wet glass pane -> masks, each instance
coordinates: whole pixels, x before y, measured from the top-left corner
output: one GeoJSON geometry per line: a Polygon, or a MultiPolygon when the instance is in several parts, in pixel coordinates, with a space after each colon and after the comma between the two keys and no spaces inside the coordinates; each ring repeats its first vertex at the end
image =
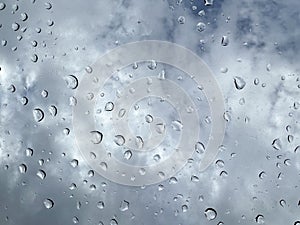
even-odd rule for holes
{"type": "Polygon", "coordinates": [[[300,225],[299,171],[300,167],[300,72],[300,2],[296,0],[150,0],[146,1],[122,0],[80,1],[0,0],[0,225],[40,224],[146,225],[155,224],[193,225],[200,224],[281,224],[300,225]]]}

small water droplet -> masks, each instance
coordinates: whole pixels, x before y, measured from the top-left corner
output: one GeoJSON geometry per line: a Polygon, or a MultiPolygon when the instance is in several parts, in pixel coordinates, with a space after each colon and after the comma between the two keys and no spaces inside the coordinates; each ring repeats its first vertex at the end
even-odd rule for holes
{"type": "Polygon", "coordinates": [[[149,69],[152,70],[156,69],[157,65],[157,64],[155,60],[151,60],[148,66],[149,69]]]}
{"type": "Polygon", "coordinates": [[[64,78],[64,79],[66,83],[68,88],[72,89],[76,89],[78,86],[78,79],[73,75],[69,75],[64,78]]]}
{"type": "Polygon", "coordinates": [[[78,166],[79,163],[77,159],[74,159],[70,161],[70,165],[74,168],[78,166]]]}
{"type": "Polygon", "coordinates": [[[282,198],[279,202],[279,203],[281,207],[285,207],[286,205],[286,201],[283,199],[282,198]]]}
{"type": "Polygon", "coordinates": [[[203,22],[199,22],[197,25],[197,29],[199,32],[203,32],[206,28],[206,26],[203,22]]]}
{"type": "Polygon", "coordinates": [[[210,221],[210,220],[214,220],[217,216],[217,213],[215,209],[211,208],[207,208],[204,213],[206,218],[206,219],[210,221]]]}
{"type": "Polygon", "coordinates": [[[72,219],[73,223],[75,224],[79,223],[79,220],[75,215],[72,219]]]}
{"type": "Polygon", "coordinates": [[[47,2],[44,4],[46,9],[49,10],[53,7],[52,6],[51,3],[47,2]]]}
{"type": "Polygon", "coordinates": [[[107,102],[105,106],[105,111],[112,111],[114,108],[114,103],[112,102],[107,102]]]}
{"type": "Polygon", "coordinates": [[[99,201],[97,204],[97,208],[102,209],[104,209],[105,205],[103,201],[99,201]]]}
{"type": "Polygon", "coordinates": [[[5,3],[1,2],[0,3],[0,10],[1,10],[5,9],[6,5],[5,3]]]}
{"type": "Polygon", "coordinates": [[[12,27],[11,25],[13,31],[17,31],[20,27],[20,25],[19,24],[15,22],[16,23],[12,23],[12,27]]]}
{"type": "Polygon", "coordinates": [[[28,147],[25,151],[25,155],[28,157],[34,156],[33,155],[33,149],[29,148],[28,147]]]}
{"type": "Polygon", "coordinates": [[[102,170],[106,171],[108,167],[107,164],[108,163],[102,162],[99,164],[102,170]]]}
{"type": "Polygon", "coordinates": [[[121,108],[118,114],[119,117],[121,118],[125,115],[126,111],[123,107],[122,110],[121,108]]]}
{"type": "Polygon", "coordinates": [[[44,116],[44,112],[39,108],[35,108],[33,111],[33,116],[35,121],[37,122],[41,122],[43,120],[44,116]]]}
{"type": "Polygon", "coordinates": [[[144,145],[144,142],[142,138],[143,137],[137,136],[135,140],[135,144],[137,148],[138,149],[142,149],[144,145]]]}
{"type": "Polygon", "coordinates": [[[201,142],[197,142],[195,145],[195,151],[199,153],[204,153],[205,151],[205,147],[203,143],[201,142]]]}
{"type": "Polygon", "coordinates": [[[126,150],[124,153],[124,155],[123,155],[126,160],[129,160],[132,156],[132,152],[130,150],[126,150]]]}
{"type": "Polygon", "coordinates": [[[21,15],[21,20],[24,21],[26,21],[28,18],[28,14],[26,13],[21,13],[20,17],[21,15]]]}
{"type": "Polygon", "coordinates": [[[184,24],[185,22],[185,17],[183,16],[179,16],[177,20],[179,24],[184,24]]]}
{"type": "Polygon", "coordinates": [[[119,208],[121,212],[122,211],[123,212],[128,210],[129,208],[129,202],[125,200],[124,199],[121,203],[119,208]]]}
{"type": "Polygon", "coordinates": [[[38,170],[37,174],[36,174],[40,179],[44,180],[46,177],[46,172],[43,170],[38,170]]]}
{"type": "Polygon", "coordinates": [[[153,120],[153,119],[152,115],[149,114],[145,116],[145,120],[147,123],[151,123],[153,120]]]}
{"type": "Polygon", "coordinates": [[[125,138],[121,135],[116,135],[114,141],[118,146],[121,146],[125,144],[125,138]]]}
{"type": "Polygon", "coordinates": [[[281,148],[281,142],[279,138],[275,138],[277,139],[274,139],[272,143],[272,147],[276,150],[280,150],[281,148]]]}
{"type": "Polygon", "coordinates": [[[38,56],[35,54],[34,53],[31,57],[31,61],[34,62],[34,63],[38,61],[38,56]]]}
{"type": "Polygon", "coordinates": [[[25,164],[21,164],[18,166],[19,172],[23,174],[27,172],[27,166],[25,164]]]}
{"type": "Polygon", "coordinates": [[[90,132],[91,136],[91,142],[94,144],[99,144],[101,143],[103,138],[103,134],[101,132],[97,131],[92,131],[90,132]]]}
{"type": "Polygon", "coordinates": [[[236,88],[236,89],[240,90],[244,88],[246,84],[246,83],[243,78],[237,76],[235,77],[234,78],[234,84],[236,88]]]}
{"type": "Polygon", "coordinates": [[[56,106],[52,105],[50,107],[49,105],[48,111],[49,111],[51,116],[56,116],[57,114],[57,110],[56,106]]]}
{"type": "Polygon", "coordinates": [[[255,219],[256,223],[261,224],[265,223],[264,222],[264,216],[260,214],[258,215],[257,215],[255,219]]]}
{"type": "Polygon", "coordinates": [[[269,73],[271,70],[271,64],[269,62],[266,66],[266,69],[269,73]]]}
{"type": "Polygon", "coordinates": [[[229,42],[229,40],[228,36],[223,36],[221,41],[221,45],[224,46],[228,46],[229,42]]]}
{"type": "Polygon", "coordinates": [[[50,209],[53,208],[54,204],[54,201],[53,200],[48,198],[49,199],[45,199],[43,202],[44,205],[46,209],[50,209]]]}

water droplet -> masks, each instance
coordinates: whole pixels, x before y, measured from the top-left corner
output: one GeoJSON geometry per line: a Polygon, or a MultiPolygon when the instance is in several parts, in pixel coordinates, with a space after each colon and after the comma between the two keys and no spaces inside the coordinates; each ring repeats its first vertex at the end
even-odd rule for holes
{"type": "Polygon", "coordinates": [[[46,90],[42,90],[41,95],[43,98],[47,98],[48,96],[48,91],[46,90]]]}
{"type": "Polygon", "coordinates": [[[142,149],[144,145],[144,142],[142,138],[143,137],[137,136],[135,140],[135,144],[137,148],[138,149],[142,149]]]}
{"type": "Polygon", "coordinates": [[[101,132],[97,131],[92,131],[90,132],[91,136],[91,142],[94,144],[99,144],[101,143],[103,138],[103,134],[101,132]]]}
{"type": "Polygon", "coordinates": [[[177,178],[175,177],[171,177],[169,180],[169,184],[177,184],[178,182],[177,178]]]}
{"type": "Polygon", "coordinates": [[[121,118],[125,115],[126,111],[123,107],[122,110],[121,108],[118,114],[119,117],[121,118]]]}
{"type": "Polygon", "coordinates": [[[217,159],[216,164],[219,168],[223,168],[225,164],[223,160],[218,160],[217,159]]]}
{"type": "Polygon", "coordinates": [[[294,149],[294,153],[300,152],[300,145],[298,146],[294,149]]]}
{"type": "Polygon", "coordinates": [[[35,54],[34,53],[31,57],[31,61],[34,62],[34,63],[38,61],[38,56],[35,54]]]}
{"type": "Polygon", "coordinates": [[[206,26],[203,22],[199,22],[197,25],[197,29],[199,32],[203,32],[206,28],[206,26]]]}
{"type": "Polygon", "coordinates": [[[182,212],[184,213],[188,211],[188,206],[186,205],[182,205],[181,209],[182,207],[182,212]]]}
{"type": "Polygon", "coordinates": [[[236,89],[240,90],[244,88],[246,84],[246,82],[242,79],[244,78],[239,77],[235,76],[237,77],[234,77],[234,84],[236,88],[236,89]]]}
{"type": "Polygon", "coordinates": [[[114,103],[112,102],[107,102],[105,106],[105,111],[112,111],[114,108],[114,103]]]}
{"type": "Polygon", "coordinates": [[[41,122],[43,120],[44,116],[44,112],[39,108],[35,108],[33,111],[33,116],[35,121],[37,122],[41,122]]]}
{"type": "Polygon", "coordinates": [[[279,202],[279,203],[281,207],[285,207],[286,205],[286,201],[283,199],[282,198],[279,202]]]}
{"type": "Polygon", "coordinates": [[[15,22],[16,23],[11,24],[13,25],[11,26],[13,31],[17,31],[20,27],[20,25],[19,24],[15,22]]]}
{"type": "Polygon", "coordinates": [[[197,142],[195,145],[195,151],[199,153],[204,153],[205,149],[205,147],[203,143],[201,142],[197,142]]]}
{"type": "Polygon", "coordinates": [[[21,164],[18,166],[19,172],[23,174],[27,172],[27,166],[25,164],[21,164]]]}
{"type": "Polygon", "coordinates": [[[158,74],[157,78],[160,80],[165,80],[165,76],[166,74],[165,70],[163,70],[158,74]]]}
{"type": "Polygon", "coordinates": [[[163,123],[158,123],[157,125],[156,123],[155,129],[157,133],[162,134],[164,133],[165,129],[165,124],[163,123]]]}
{"type": "Polygon", "coordinates": [[[74,160],[71,160],[70,164],[73,168],[77,167],[79,163],[77,159],[72,159],[74,160]]]}
{"type": "Polygon", "coordinates": [[[76,89],[78,85],[78,79],[73,75],[69,75],[64,78],[64,79],[66,83],[68,88],[72,89],[76,89]]]}
{"type": "Polygon", "coordinates": [[[53,26],[54,25],[54,21],[49,19],[48,21],[47,19],[47,25],[49,26],[53,26]]]}
{"type": "Polygon", "coordinates": [[[116,219],[113,219],[110,221],[110,225],[118,225],[118,223],[116,219]]]}
{"type": "Polygon", "coordinates": [[[79,223],[79,220],[75,215],[72,219],[73,223],[75,224],[79,223]]]}
{"type": "Polygon", "coordinates": [[[149,114],[145,116],[145,120],[147,123],[151,123],[153,120],[153,119],[152,115],[149,114]]]}
{"type": "Polygon", "coordinates": [[[46,177],[46,172],[42,170],[38,170],[37,174],[36,174],[40,179],[44,180],[46,177]]]}
{"type": "Polygon", "coordinates": [[[194,182],[199,182],[199,177],[198,177],[194,175],[191,176],[191,181],[194,182]]]}
{"type": "Polygon", "coordinates": [[[85,70],[87,73],[92,73],[93,71],[93,70],[91,66],[87,66],[86,65],[85,70]]]}
{"type": "Polygon", "coordinates": [[[151,60],[148,66],[149,69],[152,70],[156,69],[157,65],[157,64],[155,60],[151,60]]]}
{"type": "Polygon", "coordinates": [[[140,175],[145,175],[146,174],[146,170],[144,168],[140,168],[139,171],[140,175]]]}
{"type": "Polygon", "coordinates": [[[0,3],[0,10],[1,10],[5,9],[6,5],[5,3],[1,2],[0,3]]]}
{"type": "Polygon", "coordinates": [[[48,198],[49,199],[45,199],[43,202],[44,205],[46,209],[50,209],[53,208],[54,204],[54,201],[53,200],[48,198]]]}
{"type": "Polygon", "coordinates": [[[179,24],[184,24],[185,22],[185,17],[183,16],[179,16],[177,21],[178,21],[179,24]]]}
{"type": "Polygon", "coordinates": [[[69,190],[74,190],[78,187],[77,186],[75,183],[71,183],[70,187],[69,185],[69,190]]]}
{"type": "Polygon", "coordinates": [[[122,211],[123,212],[128,210],[129,208],[129,202],[125,200],[124,199],[121,203],[119,208],[121,212],[122,211]]]}
{"type": "Polygon", "coordinates": [[[48,111],[49,111],[51,116],[56,116],[57,114],[57,110],[56,106],[52,105],[50,107],[49,105],[48,111]]]}
{"type": "Polygon", "coordinates": [[[257,215],[255,219],[256,223],[261,224],[265,223],[264,222],[264,216],[260,214],[258,215],[257,215]]]}
{"type": "Polygon", "coordinates": [[[22,103],[20,104],[27,105],[28,103],[28,98],[26,97],[22,97],[20,101],[22,103]]]}
{"type": "Polygon", "coordinates": [[[210,221],[210,220],[214,220],[216,218],[217,214],[216,210],[212,208],[207,208],[204,213],[206,218],[210,221]]]}
{"type": "Polygon", "coordinates": [[[21,20],[24,21],[26,21],[28,18],[28,14],[26,13],[21,13],[20,17],[21,15],[21,20]]]}
{"type": "Polygon", "coordinates": [[[97,208],[102,209],[104,209],[105,205],[103,201],[99,201],[97,204],[97,208]]]}
{"type": "Polygon", "coordinates": [[[181,121],[175,120],[176,121],[172,121],[171,126],[172,124],[172,128],[176,131],[181,131],[183,127],[183,123],[182,125],[181,121]]]}
{"type": "Polygon", "coordinates": [[[257,85],[259,84],[259,79],[257,78],[254,79],[254,84],[257,85]]]}
{"type": "Polygon", "coordinates": [[[125,144],[125,138],[121,135],[116,135],[114,141],[118,146],[121,146],[125,144]]]}
{"type": "Polygon", "coordinates": [[[204,0],[205,7],[206,6],[212,6],[213,5],[213,1],[215,0],[204,0]]]}
{"type": "Polygon", "coordinates": [[[126,160],[129,160],[132,156],[132,152],[130,150],[126,150],[124,153],[124,155],[123,155],[126,160]]]}
{"type": "Polygon", "coordinates": [[[44,4],[46,9],[49,10],[53,7],[52,6],[51,3],[47,2],[44,4]]]}
{"type": "Polygon", "coordinates": [[[159,154],[155,154],[153,157],[153,158],[156,162],[160,161],[161,158],[159,154]]]}
{"type": "Polygon", "coordinates": [[[279,138],[275,138],[277,139],[274,139],[272,143],[272,147],[276,150],[280,150],[281,148],[281,142],[279,138]]]}
{"type": "Polygon", "coordinates": [[[300,225],[300,221],[297,221],[293,224],[296,225],[300,225]]]}
{"type": "Polygon", "coordinates": [[[229,40],[228,36],[223,36],[221,41],[221,45],[224,46],[228,46],[229,42],[229,40]]]}
{"type": "Polygon", "coordinates": [[[108,163],[102,162],[99,164],[102,170],[106,171],[108,167],[107,164],[108,163]]]}
{"type": "Polygon", "coordinates": [[[266,173],[263,171],[259,173],[259,177],[260,179],[264,179],[266,177],[266,173]]]}
{"type": "Polygon", "coordinates": [[[226,67],[222,67],[220,70],[221,73],[227,73],[228,72],[228,68],[226,67]]]}
{"type": "Polygon", "coordinates": [[[269,73],[271,70],[271,64],[269,62],[266,66],[266,69],[269,73]]]}
{"type": "Polygon", "coordinates": [[[31,157],[33,154],[33,149],[29,148],[28,147],[25,151],[25,155],[28,157],[31,157]]]}

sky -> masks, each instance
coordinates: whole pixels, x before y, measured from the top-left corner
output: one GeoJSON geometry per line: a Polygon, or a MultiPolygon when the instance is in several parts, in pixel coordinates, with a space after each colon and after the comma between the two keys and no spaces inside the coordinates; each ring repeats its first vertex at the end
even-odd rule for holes
{"type": "MultiPolygon", "coordinates": [[[[208,224],[296,224],[300,219],[299,207],[300,163],[300,128],[299,123],[300,61],[300,2],[296,0],[205,0],[175,0],[160,0],[138,1],[133,0],[69,1],[50,1],[35,0],[5,1],[0,2],[0,150],[0,224],[75,224],[120,225],[177,224],[185,225],[208,224]],[[72,121],[73,109],[76,105],[76,92],[88,66],[92,68],[100,56],[123,44],[144,40],[161,40],[179,44],[196,53],[209,67],[223,94],[225,106],[226,129],[223,142],[216,159],[205,171],[200,172],[197,166],[202,157],[195,153],[192,158],[174,177],[153,185],[137,187],[121,185],[108,180],[92,170],[91,166],[85,161],[77,144],[72,121]],[[221,42],[223,35],[229,39],[228,46],[223,46],[221,42]],[[205,24],[205,29],[200,32],[197,26],[201,22],[205,24]],[[244,84],[237,89],[235,81],[244,84]]],[[[153,70],[146,69],[148,64],[141,63],[136,73],[131,67],[118,72],[121,77],[129,73],[156,76],[166,67],[166,78],[177,80],[172,74],[186,75],[181,72],[160,64],[153,70]]],[[[202,122],[200,128],[204,129],[202,139],[208,139],[206,130],[211,126],[205,120],[209,114],[208,102],[204,100],[198,109],[202,122]]],[[[169,105],[164,110],[153,107],[149,109],[160,115],[173,108],[169,105]]],[[[182,85],[183,90],[193,89],[187,81],[182,85]]],[[[112,78],[107,84],[107,89],[111,88],[109,84],[117,81],[112,78]]],[[[109,128],[102,133],[112,135],[109,128]]],[[[133,116],[131,126],[135,127],[133,116]]],[[[119,153],[115,153],[115,157],[121,157],[119,153]]]]}

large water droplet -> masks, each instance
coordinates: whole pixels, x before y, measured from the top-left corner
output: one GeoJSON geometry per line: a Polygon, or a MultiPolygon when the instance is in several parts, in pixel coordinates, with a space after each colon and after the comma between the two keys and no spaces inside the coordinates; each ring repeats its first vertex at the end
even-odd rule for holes
{"type": "Polygon", "coordinates": [[[257,215],[255,219],[256,223],[261,224],[265,223],[264,222],[264,216],[260,214],[258,215],[257,215]]]}
{"type": "Polygon", "coordinates": [[[44,112],[39,108],[35,108],[33,111],[33,116],[35,121],[38,122],[42,121],[44,117],[44,112]]]}

